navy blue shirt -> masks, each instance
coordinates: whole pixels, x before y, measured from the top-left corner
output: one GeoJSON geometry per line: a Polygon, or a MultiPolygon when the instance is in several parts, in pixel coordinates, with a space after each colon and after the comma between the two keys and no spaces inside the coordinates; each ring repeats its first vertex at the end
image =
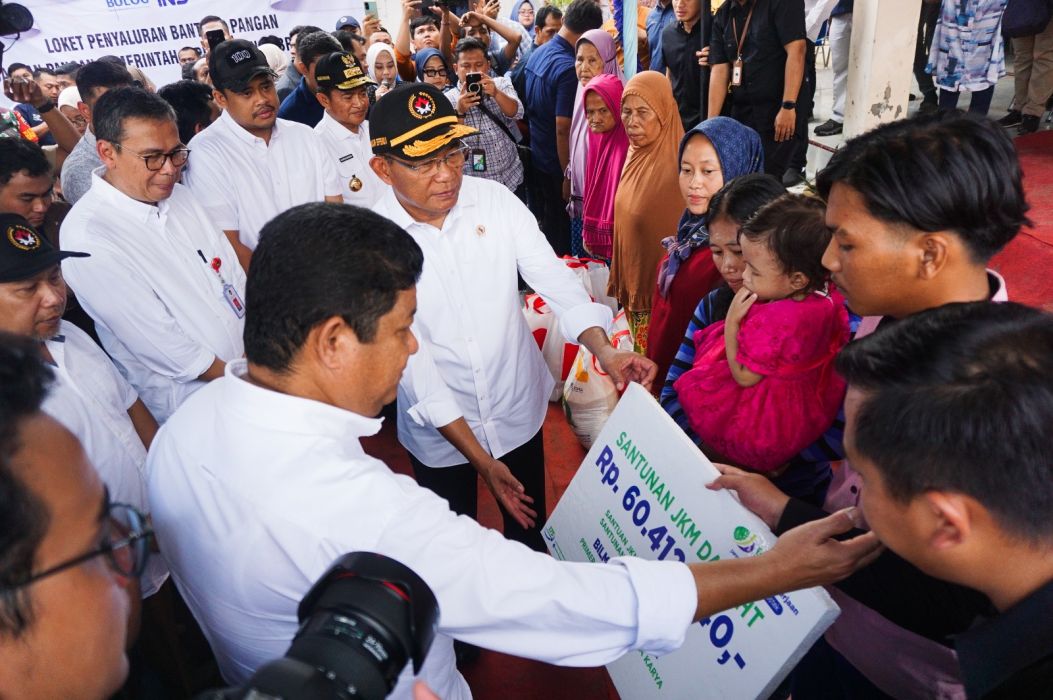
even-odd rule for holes
{"type": "Polygon", "coordinates": [[[308,88],[306,78],[301,78],[300,82],[294,91],[287,96],[279,108],[278,117],[284,119],[301,123],[313,128],[321,121],[324,110],[314,94],[308,88]]]}
{"type": "MultiPolygon", "coordinates": [[[[13,109],[20,113],[30,127],[36,127],[44,123],[43,117],[39,113],[36,108],[29,104],[16,104],[13,109]]],[[[54,136],[49,132],[44,135],[38,137],[38,145],[45,146],[57,145],[54,136]]]]}
{"type": "Polygon", "coordinates": [[[578,84],[574,66],[575,60],[574,47],[558,34],[552,39],[534,51],[528,61],[526,69],[526,89],[523,98],[530,129],[532,162],[535,168],[543,173],[562,177],[563,171],[557,153],[555,118],[559,117],[572,118],[574,101],[578,84]]]}
{"type": "Polygon", "coordinates": [[[675,22],[675,13],[672,0],[664,7],[659,1],[649,13],[646,19],[646,32],[650,55],[649,69],[665,73],[666,65],[664,61],[662,36],[664,28],[668,25],[675,22]]]}

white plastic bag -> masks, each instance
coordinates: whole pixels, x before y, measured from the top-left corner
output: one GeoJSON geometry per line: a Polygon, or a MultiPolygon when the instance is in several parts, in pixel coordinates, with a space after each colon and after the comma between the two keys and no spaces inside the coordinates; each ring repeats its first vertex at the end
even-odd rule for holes
{"type": "MultiPolygon", "coordinates": [[[[581,346],[574,361],[573,368],[563,387],[563,409],[571,428],[585,449],[590,449],[617,403],[619,397],[613,381],[600,366],[595,357],[586,347],[581,346]]],[[[624,310],[615,317],[612,327],[611,343],[616,349],[633,350],[633,343],[624,310]]]]}
{"type": "Polygon", "coordinates": [[[532,334],[555,381],[555,385],[549,400],[553,402],[560,400],[563,392],[563,384],[569,374],[579,347],[576,343],[568,343],[562,334],[557,316],[538,294],[530,294],[525,297],[523,312],[532,334]]]}
{"type": "Polygon", "coordinates": [[[609,278],[609,268],[606,263],[601,260],[586,258],[576,258],[564,255],[563,259],[567,265],[581,280],[584,287],[595,302],[608,306],[614,314],[618,312],[618,304],[616,299],[607,295],[607,290],[609,278]]]}

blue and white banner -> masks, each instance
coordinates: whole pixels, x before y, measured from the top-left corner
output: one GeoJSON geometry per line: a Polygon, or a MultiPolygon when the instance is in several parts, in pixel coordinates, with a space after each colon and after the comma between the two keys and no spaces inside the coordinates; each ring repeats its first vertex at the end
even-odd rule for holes
{"type": "Polygon", "coordinates": [[[313,25],[332,32],[339,17],[350,14],[361,21],[364,14],[364,0],[157,0],[21,0],[35,17],[34,28],[17,39],[5,38],[4,64],[19,62],[35,67],[53,67],[73,61],[84,63],[106,55],[115,55],[140,68],[159,86],[179,80],[181,75],[177,54],[180,48],[188,46],[201,47],[197,24],[205,16],[216,15],[225,19],[235,37],[257,41],[267,34],[286,39],[290,29],[298,25],[313,25]]]}

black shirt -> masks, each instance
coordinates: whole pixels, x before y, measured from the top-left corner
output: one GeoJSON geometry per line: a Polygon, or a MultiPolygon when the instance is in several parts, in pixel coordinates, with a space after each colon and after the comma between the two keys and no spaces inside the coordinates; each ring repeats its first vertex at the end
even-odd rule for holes
{"type": "Polygon", "coordinates": [[[1053,580],[998,616],[981,620],[957,639],[956,647],[967,697],[973,700],[978,698],[1015,700],[1029,698],[1053,698],[1053,580]]]}
{"type": "Polygon", "coordinates": [[[702,23],[699,19],[695,24],[690,33],[685,32],[682,22],[669,23],[662,32],[662,52],[664,64],[668,68],[674,95],[677,101],[684,130],[688,131],[701,121],[700,67],[695,53],[701,49],[701,33],[702,23]]]}
{"type": "Polygon", "coordinates": [[[749,0],[744,5],[735,0],[727,0],[714,15],[709,62],[713,65],[729,63],[729,81],[733,64],[738,56],[735,26],[739,35],[746,31],[742,52],[743,67],[742,86],[732,89],[736,103],[782,103],[786,57],[785,45],[806,38],[804,3],[800,0],[749,0]],[[744,26],[752,8],[753,14],[747,31],[744,26]]]}

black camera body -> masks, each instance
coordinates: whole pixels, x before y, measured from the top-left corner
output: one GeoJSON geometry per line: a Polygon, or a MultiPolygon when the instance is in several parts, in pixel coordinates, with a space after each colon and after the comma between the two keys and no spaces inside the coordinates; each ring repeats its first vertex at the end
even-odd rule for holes
{"type": "Polygon", "coordinates": [[[259,668],[243,688],[215,692],[201,696],[199,700],[278,698],[286,700],[342,700],[347,699],[380,700],[390,693],[408,660],[412,658],[415,674],[419,672],[435,635],[439,618],[438,602],[428,585],[410,569],[396,560],[371,552],[356,552],[340,557],[312,587],[297,607],[300,626],[286,655],[259,668]]]}

